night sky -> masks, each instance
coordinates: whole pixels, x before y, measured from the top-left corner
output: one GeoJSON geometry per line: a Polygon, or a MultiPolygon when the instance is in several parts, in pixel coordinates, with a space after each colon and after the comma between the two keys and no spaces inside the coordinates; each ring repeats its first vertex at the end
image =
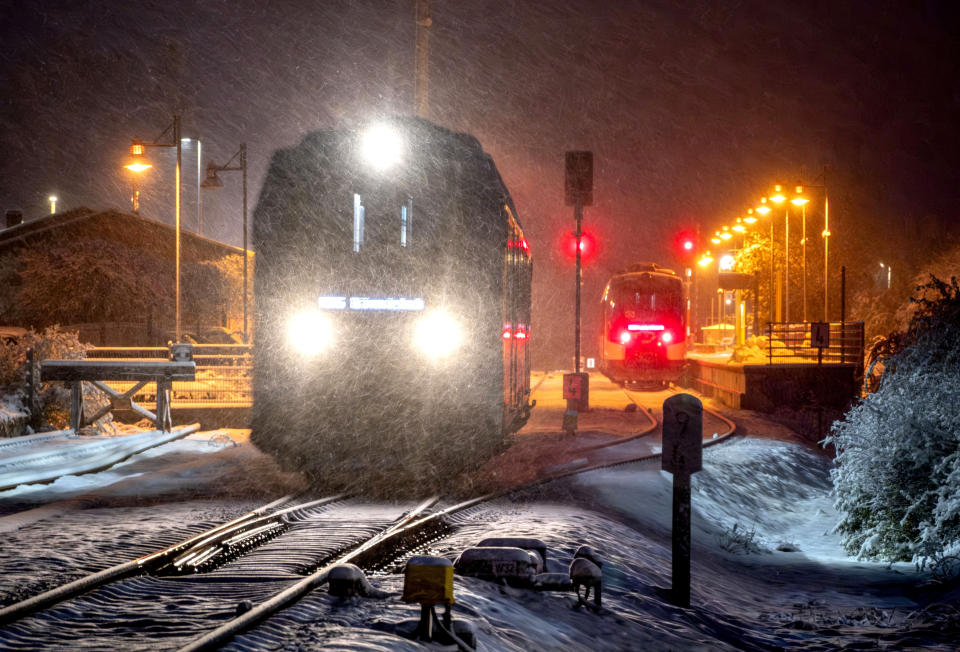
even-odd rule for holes
{"type": "MultiPolygon", "coordinates": [[[[600,250],[585,272],[586,327],[596,323],[591,312],[608,274],[636,260],[674,264],[670,238],[680,229],[699,227],[705,234],[732,220],[775,182],[812,181],[827,165],[835,254],[853,273],[885,259],[912,270],[957,232],[960,158],[957,10],[952,2],[638,2],[434,0],[430,58],[431,118],[447,127],[473,133],[492,154],[517,204],[535,259],[534,306],[535,366],[563,365],[572,353],[573,266],[560,252],[562,233],[572,227],[572,210],[563,205],[563,152],[572,148],[595,151],[596,205],[585,210],[586,226],[595,233],[600,250]]],[[[57,208],[129,208],[129,179],[123,169],[130,137],[157,138],[177,111],[183,114],[184,136],[202,136],[205,158],[224,164],[242,141],[249,146],[251,212],[271,153],[315,129],[358,124],[379,116],[413,112],[414,0],[133,2],[110,0],[0,2],[0,203],[33,218],[43,215],[51,192],[61,197],[57,208]]],[[[225,189],[204,196],[204,234],[240,244],[240,175],[223,174],[225,189]]],[[[143,186],[142,215],[172,222],[172,152],[152,149],[155,168],[143,186]]],[[[196,152],[192,143],[185,150],[185,227],[196,229],[196,152]]]]}

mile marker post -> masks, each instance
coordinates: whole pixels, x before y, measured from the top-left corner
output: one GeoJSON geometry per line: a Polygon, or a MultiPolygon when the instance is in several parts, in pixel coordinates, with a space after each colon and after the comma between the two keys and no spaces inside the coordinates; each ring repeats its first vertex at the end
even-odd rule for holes
{"type": "Polygon", "coordinates": [[[663,404],[662,469],[673,474],[672,551],[672,582],[670,594],[672,602],[677,606],[688,608],[690,603],[691,498],[690,489],[690,475],[702,469],[702,402],[694,396],[684,393],[669,397],[663,404]]]}

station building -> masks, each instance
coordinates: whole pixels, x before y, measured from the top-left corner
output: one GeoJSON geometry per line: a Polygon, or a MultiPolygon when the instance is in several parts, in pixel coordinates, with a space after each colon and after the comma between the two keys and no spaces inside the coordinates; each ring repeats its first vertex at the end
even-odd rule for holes
{"type": "MultiPolygon", "coordinates": [[[[175,330],[175,228],[168,224],[116,209],[94,210],[84,207],[25,221],[19,211],[7,211],[0,229],[0,325],[40,329],[55,324],[78,332],[81,340],[100,346],[152,346],[165,344],[175,330]]],[[[181,331],[211,341],[212,334],[236,338],[242,328],[242,249],[181,229],[181,331]]],[[[253,277],[253,254],[249,254],[249,279],[253,277]]]]}

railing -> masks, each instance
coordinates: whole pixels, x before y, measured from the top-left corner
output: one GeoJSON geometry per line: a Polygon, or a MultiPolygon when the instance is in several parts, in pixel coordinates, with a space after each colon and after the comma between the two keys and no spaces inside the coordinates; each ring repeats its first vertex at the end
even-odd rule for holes
{"type": "MultiPolygon", "coordinates": [[[[174,408],[195,407],[246,407],[252,405],[252,368],[251,347],[247,345],[196,344],[193,348],[193,359],[196,365],[196,379],[192,381],[174,381],[172,385],[170,407],[174,408]]],[[[91,359],[122,360],[169,359],[169,349],[165,347],[97,347],[87,351],[86,358],[91,359]]],[[[147,405],[156,405],[156,396],[152,388],[145,387],[132,397],[139,403],[147,405]]],[[[133,387],[133,383],[111,382],[108,385],[119,391],[124,392],[133,387]]]]}
{"type": "Polygon", "coordinates": [[[829,322],[829,346],[819,347],[811,345],[811,323],[767,323],[767,350],[769,364],[806,363],[840,364],[849,363],[862,367],[864,351],[864,323],[860,321],[852,322],[829,322]]]}

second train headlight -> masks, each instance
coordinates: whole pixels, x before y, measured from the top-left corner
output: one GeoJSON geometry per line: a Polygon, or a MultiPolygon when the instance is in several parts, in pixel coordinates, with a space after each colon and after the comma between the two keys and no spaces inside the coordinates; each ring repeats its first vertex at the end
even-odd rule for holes
{"type": "Polygon", "coordinates": [[[417,323],[414,332],[414,343],[420,351],[430,357],[443,358],[451,355],[462,345],[464,336],[462,328],[459,322],[445,311],[434,311],[423,315],[417,323]]]}
{"type": "Polygon", "coordinates": [[[287,325],[287,340],[297,353],[308,356],[316,355],[329,348],[333,340],[333,326],[330,316],[317,309],[313,308],[296,313],[289,318],[287,325]]]}

